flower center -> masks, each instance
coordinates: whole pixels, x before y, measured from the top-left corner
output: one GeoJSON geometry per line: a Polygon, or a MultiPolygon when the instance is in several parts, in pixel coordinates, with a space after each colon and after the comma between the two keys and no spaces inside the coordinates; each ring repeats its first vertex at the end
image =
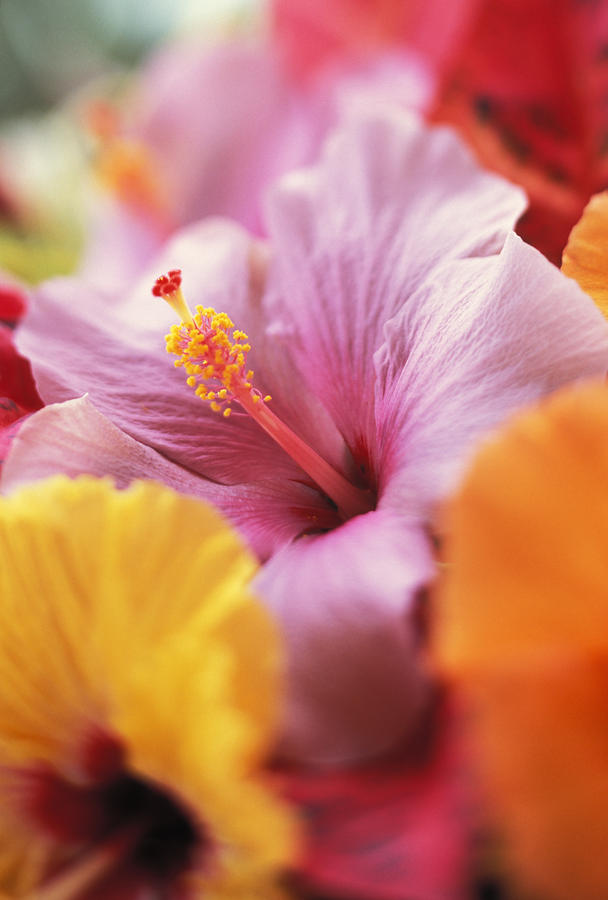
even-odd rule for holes
{"type": "Polygon", "coordinates": [[[181,270],[175,269],[157,279],[152,290],[154,296],[161,297],[169,303],[180,319],[180,325],[173,325],[166,339],[168,352],[177,355],[175,366],[183,368],[186,373],[188,384],[202,400],[209,402],[211,409],[227,418],[231,415],[234,403],[238,403],[294,460],[335,504],[343,520],[370,511],[374,505],[372,494],[353,485],[286,425],[268,406],[272,398],[268,395],[264,396],[253,384],[254,372],[247,367],[247,356],[251,348],[246,333],[237,328],[227,314],[197,305],[193,316],[181,290],[181,270]]]}
{"type": "Polygon", "coordinates": [[[120,743],[104,733],[95,733],[95,765],[89,765],[83,754],[83,773],[88,778],[84,784],[72,782],[48,767],[42,765],[21,774],[25,811],[29,822],[60,848],[62,864],[44,873],[35,898],[50,900],[56,896],[64,900],[81,895],[84,888],[92,884],[108,890],[99,896],[117,896],[126,884],[139,886],[140,890],[158,890],[163,895],[211,846],[207,837],[175,799],[157,785],[128,771],[124,765],[124,753],[120,743]]]}

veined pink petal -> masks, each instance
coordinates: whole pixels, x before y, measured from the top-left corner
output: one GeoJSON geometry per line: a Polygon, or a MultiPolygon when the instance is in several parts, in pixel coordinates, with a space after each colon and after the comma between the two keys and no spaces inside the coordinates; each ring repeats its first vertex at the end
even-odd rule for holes
{"type": "Polygon", "coordinates": [[[525,206],[522,191],[480,170],[457,137],[447,129],[428,130],[397,108],[385,108],[374,114],[359,115],[332,137],[319,167],[286,175],[271,194],[269,206],[270,233],[275,251],[269,306],[280,328],[293,338],[294,354],[311,387],[323,401],[351,448],[373,431],[374,352],[383,344],[383,327],[441,262],[471,256],[486,256],[499,252],[509,231],[525,206]]]}
{"type": "Polygon", "coordinates": [[[432,577],[434,569],[430,548],[422,528],[391,512],[374,512],[355,518],[328,534],[302,538],[275,555],[261,571],[254,585],[280,622],[287,643],[288,665],[287,714],[283,751],[287,757],[318,763],[336,763],[379,754],[412,735],[428,697],[428,682],[419,653],[419,636],[414,620],[416,592],[432,577]]]}
{"type": "MultiPolygon", "coordinates": [[[[155,276],[169,268],[181,267],[184,273],[184,287],[193,305],[200,302],[230,313],[239,327],[264,340],[259,298],[265,280],[258,264],[253,267],[251,257],[256,247],[240,227],[216,220],[182,231],[126,297],[95,289],[80,279],[56,279],[41,286],[34,294],[31,310],[18,334],[19,346],[31,361],[40,394],[46,403],[63,401],[88,393],[95,406],[125,432],[183,466],[221,483],[253,482],[273,478],[284,482],[307,481],[301,469],[244,413],[235,413],[228,421],[212,412],[186,384],[183,371],[174,369],[172,358],[166,353],[164,336],[176,317],[167,305],[149,292],[155,276]]],[[[267,354],[256,348],[249,359],[255,371],[258,359],[272,356],[273,378],[260,378],[261,389],[270,390],[278,415],[284,410],[305,439],[313,429],[319,436],[319,450],[337,458],[343,443],[319,403],[309,396],[295,369],[285,365],[279,345],[267,354]]]]}
{"type": "Polygon", "coordinates": [[[571,381],[602,375],[608,370],[608,324],[591,299],[540,254],[511,233],[499,257],[450,261],[438,269],[432,280],[423,284],[385,328],[386,342],[376,356],[378,442],[382,475],[381,504],[427,518],[434,504],[453,489],[479,439],[513,412],[571,381]]]}
{"type": "Polygon", "coordinates": [[[60,472],[73,476],[84,474],[111,476],[119,487],[126,487],[133,479],[150,479],[162,482],[179,492],[201,498],[216,505],[241,531],[260,558],[266,558],[302,531],[302,520],[308,515],[312,521],[327,514],[317,493],[309,490],[304,485],[288,486],[273,479],[253,485],[226,486],[209,481],[171,462],[149,447],[128,436],[97,410],[88,398],[83,397],[47,407],[26,420],[13,440],[1,473],[0,486],[4,494],[26,483],[47,477],[60,472]]]}

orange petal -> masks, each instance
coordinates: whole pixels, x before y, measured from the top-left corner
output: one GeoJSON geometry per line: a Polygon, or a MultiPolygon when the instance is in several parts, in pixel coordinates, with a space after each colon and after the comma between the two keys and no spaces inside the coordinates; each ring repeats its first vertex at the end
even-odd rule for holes
{"type": "Polygon", "coordinates": [[[469,721],[492,817],[504,840],[507,858],[525,890],[549,900],[606,900],[608,891],[608,637],[608,387],[603,383],[561,391],[539,408],[524,415],[482,449],[448,515],[447,569],[437,604],[438,633],[436,647],[440,661],[462,687],[472,706],[469,721]]]}
{"type": "Polygon", "coordinates": [[[469,689],[473,698],[480,765],[494,817],[502,827],[508,868],[518,872],[521,886],[545,900],[605,900],[608,895],[608,815],[608,719],[605,708],[608,691],[608,654],[600,657],[565,656],[548,663],[506,667],[483,673],[469,689]]]}
{"type": "Polygon", "coordinates": [[[500,661],[521,660],[562,649],[608,650],[608,554],[605,549],[608,532],[608,388],[602,383],[581,389],[561,391],[536,410],[520,418],[503,435],[483,448],[447,518],[452,540],[446,549],[449,574],[440,605],[441,627],[437,649],[444,662],[455,669],[467,669],[500,661]]]}
{"type": "Polygon", "coordinates": [[[573,228],[563,255],[562,270],[566,275],[574,279],[594,300],[603,313],[608,317],[608,190],[592,197],[577,225],[573,228]]]}

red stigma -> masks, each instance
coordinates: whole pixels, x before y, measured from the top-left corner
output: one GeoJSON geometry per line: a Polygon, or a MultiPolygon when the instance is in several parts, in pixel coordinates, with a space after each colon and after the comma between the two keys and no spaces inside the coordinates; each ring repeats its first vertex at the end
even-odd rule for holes
{"type": "Polygon", "coordinates": [[[157,297],[162,297],[169,296],[177,292],[181,285],[182,277],[181,269],[174,269],[169,271],[166,275],[162,275],[157,278],[152,289],[152,294],[157,297]]]}

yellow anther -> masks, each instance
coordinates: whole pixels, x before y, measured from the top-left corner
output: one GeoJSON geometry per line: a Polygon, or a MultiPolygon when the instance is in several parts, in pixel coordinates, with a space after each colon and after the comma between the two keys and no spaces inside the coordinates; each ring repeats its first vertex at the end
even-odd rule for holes
{"type": "MultiPolygon", "coordinates": [[[[196,395],[210,404],[210,408],[227,419],[232,413],[231,403],[236,402],[296,461],[307,474],[334,502],[340,516],[346,519],[372,509],[371,494],[356,488],[283,423],[266,404],[272,399],[270,394],[263,396],[253,385],[253,370],[245,368],[247,354],[251,348],[246,333],[234,327],[231,319],[224,313],[217,313],[214,309],[197,306],[194,318],[186,306],[183,316],[181,307],[175,306],[181,319],[180,324],[172,327],[166,341],[167,350],[178,357],[175,365],[184,368],[188,385],[194,387],[196,395]]],[[[153,289],[155,296],[171,295],[169,302],[177,297],[181,275],[180,270],[173,270],[159,278],[153,289]]]]}
{"type": "MultiPolygon", "coordinates": [[[[211,409],[228,418],[231,410],[230,402],[236,398],[243,405],[246,394],[253,402],[259,402],[260,396],[252,384],[253,370],[245,371],[247,354],[251,348],[246,332],[235,328],[231,319],[226,313],[198,305],[194,317],[182,320],[181,324],[172,326],[166,341],[168,351],[179,356],[174,365],[184,368],[188,385],[194,388],[197,396],[210,403],[211,409]]],[[[172,296],[177,292],[171,278],[175,275],[175,271],[161,277],[159,290],[166,292],[169,282],[172,296]]]]}

